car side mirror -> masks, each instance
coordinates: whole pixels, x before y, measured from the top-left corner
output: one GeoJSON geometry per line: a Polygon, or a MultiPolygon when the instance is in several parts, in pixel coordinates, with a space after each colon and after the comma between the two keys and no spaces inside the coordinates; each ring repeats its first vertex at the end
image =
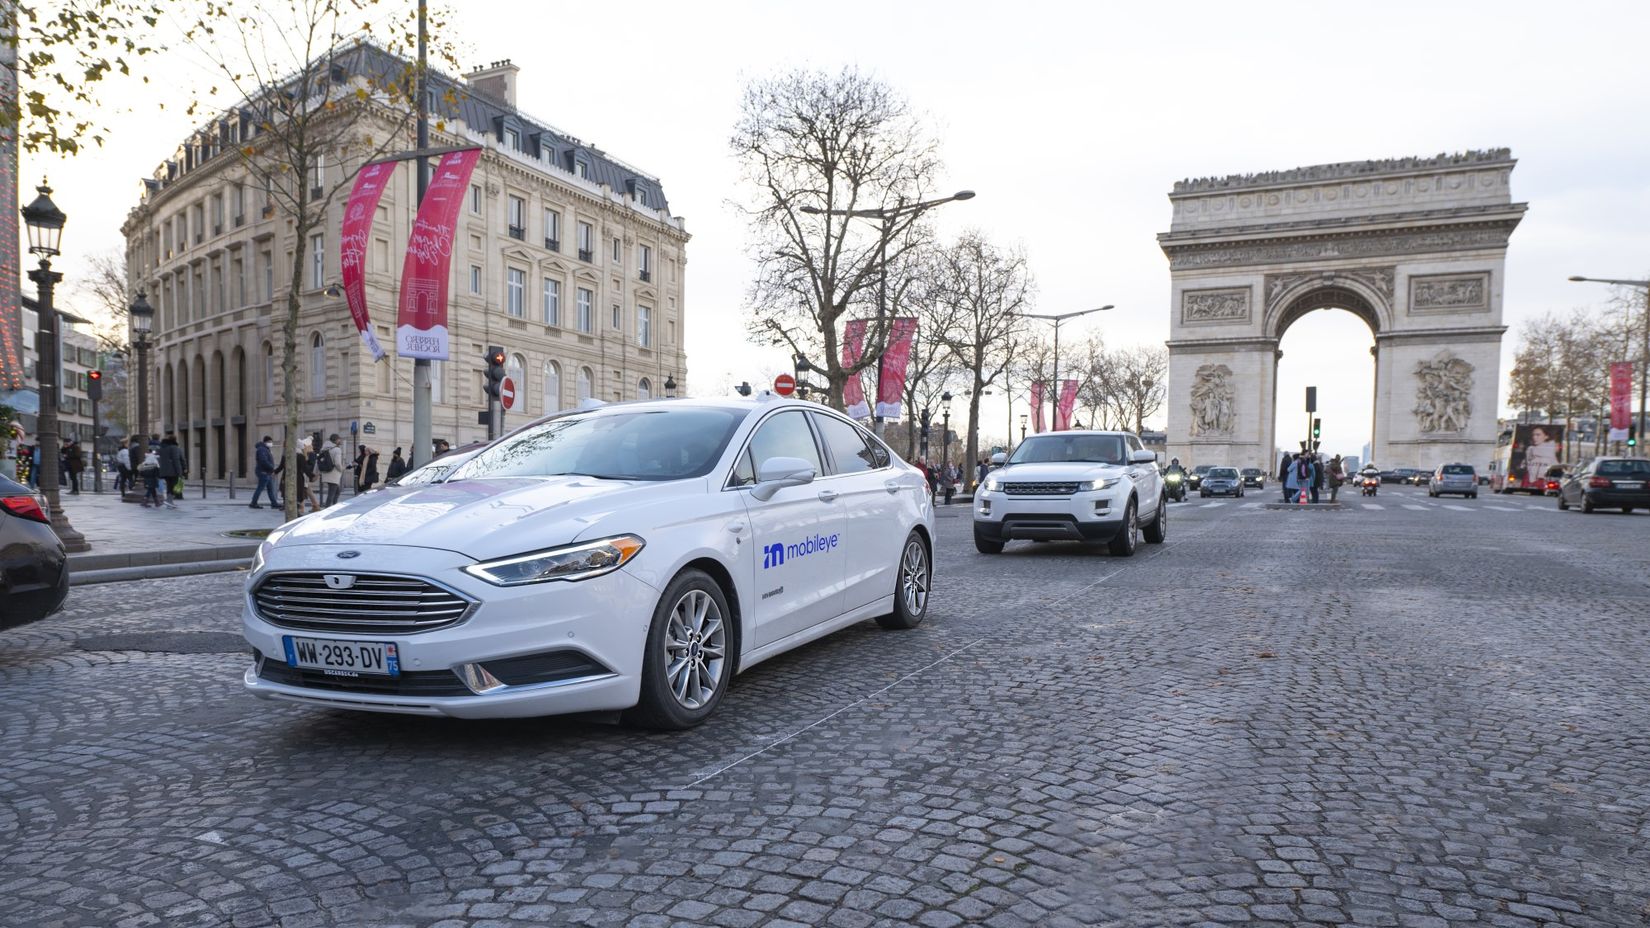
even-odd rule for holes
{"type": "Polygon", "coordinates": [[[992,455],[990,459],[991,466],[1001,467],[1006,465],[1007,459],[1006,453],[998,452],[992,455]]]}
{"type": "Polygon", "coordinates": [[[813,465],[802,459],[791,457],[774,457],[762,461],[757,468],[757,481],[750,495],[761,501],[769,501],[780,489],[812,483],[817,474],[813,465]]]}
{"type": "Polygon", "coordinates": [[[1143,449],[1131,452],[1129,460],[1132,464],[1151,463],[1156,463],[1157,459],[1154,451],[1143,449]]]}

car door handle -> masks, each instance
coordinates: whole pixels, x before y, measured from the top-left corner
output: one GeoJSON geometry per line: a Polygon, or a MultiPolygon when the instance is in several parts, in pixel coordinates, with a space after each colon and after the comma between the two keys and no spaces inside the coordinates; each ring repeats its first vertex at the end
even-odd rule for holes
{"type": "Polygon", "coordinates": [[[817,497],[823,502],[829,503],[834,501],[838,495],[835,491],[829,490],[821,490],[817,497]]]}
{"type": "Polygon", "coordinates": [[[887,492],[891,494],[897,493],[901,488],[901,483],[896,479],[889,479],[884,482],[884,487],[887,492]]]}
{"type": "Polygon", "coordinates": [[[745,523],[736,521],[728,524],[726,529],[731,533],[737,535],[743,533],[746,527],[745,523]]]}

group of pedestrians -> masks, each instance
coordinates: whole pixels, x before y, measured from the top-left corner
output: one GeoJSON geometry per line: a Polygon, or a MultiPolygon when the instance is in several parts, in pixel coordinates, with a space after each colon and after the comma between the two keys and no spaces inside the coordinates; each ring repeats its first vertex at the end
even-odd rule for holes
{"type": "Polygon", "coordinates": [[[960,464],[951,462],[937,463],[919,456],[911,461],[925,474],[929,486],[931,498],[943,497],[944,502],[947,506],[952,502],[957,486],[963,480],[963,472],[960,464]]]}
{"type": "MultiPolygon", "coordinates": [[[[71,495],[80,495],[82,476],[86,467],[85,454],[78,440],[65,438],[58,449],[58,480],[61,487],[67,488],[71,495]]],[[[16,479],[30,487],[38,487],[41,449],[37,441],[34,445],[19,443],[14,453],[16,479]]],[[[0,440],[0,451],[4,450],[7,442],[0,440]]],[[[17,424],[14,428],[21,430],[21,425],[17,424]]]]}
{"type": "Polygon", "coordinates": [[[1332,503],[1337,500],[1339,487],[1347,480],[1343,459],[1339,454],[1327,458],[1320,452],[1303,447],[1300,452],[1286,453],[1281,458],[1277,476],[1283,488],[1283,500],[1287,503],[1298,502],[1303,492],[1308,494],[1311,503],[1320,503],[1320,492],[1326,485],[1329,490],[1329,498],[1332,503]]]}
{"type": "MultiPolygon", "coordinates": [[[[255,472],[257,483],[249,508],[262,509],[261,499],[267,498],[271,508],[280,508],[282,504],[276,490],[290,463],[295,475],[295,490],[299,514],[318,511],[336,504],[340,499],[343,476],[347,469],[352,475],[352,483],[357,494],[369,491],[380,481],[379,452],[365,444],[359,445],[353,462],[347,465],[339,434],[333,433],[316,449],[315,437],[307,436],[300,440],[293,452],[277,462],[271,436],[265,435],[255,448],[255,472]]],[[[389,480],[398,477],[405,469],[400,448],[395,448],[389,468],[389,480]]]]}
{"type": "Polygon", "coordinates": [[[144,488],[143,508],[178,508],[175,501],[183,498],[183,479],[187,472],[187,462],[183,449],[173,432],[166,432],[164,436],[151,435],[147,445],[139,438],[133,437],[128,444],[122,446],[115,452],[116,492],[125,492],[141,484],[144,488]]]}

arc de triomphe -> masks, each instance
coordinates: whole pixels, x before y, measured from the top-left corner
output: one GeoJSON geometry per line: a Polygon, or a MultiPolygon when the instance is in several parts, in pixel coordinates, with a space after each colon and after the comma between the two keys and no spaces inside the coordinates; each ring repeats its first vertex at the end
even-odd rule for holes
{"type": "MultiPolygon", "coordinates": [[[[1515,161],[1507,148],[1433,157],[1330,164],[1262,174],[1181,181],[1174,186],[1172,227],[1158,239],[1170,262],[1172,296],[1167,450],[1185,462],[1276,468],[1275,447],[1297,447],[1306,430],[1303,397],[1277,397],[1278,343],[1289,326],[1308,311],[1332,307],[1352,311],[1368,323],[1375,334],[1373,460],[1383,467],[1429,467],[1452,460],[1486,467],[1494,447],[1498,401],[1504,260],[1508,239],[1528,206],[1510,201],[1510,177],[1515,161]],[[1274,435],[1279,405],[1300,413],[1300,431],[1274,435]]],[[[1367,377],[1367,369],[1346,371],[1347,378],[1367,377]]]]}

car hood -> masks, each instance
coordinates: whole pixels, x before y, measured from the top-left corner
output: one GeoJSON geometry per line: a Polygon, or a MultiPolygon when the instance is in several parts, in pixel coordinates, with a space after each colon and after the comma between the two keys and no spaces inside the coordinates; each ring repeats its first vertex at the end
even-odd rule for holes
{"type": "Polygon", "coordinates": [[[270,542],[279,545],[394,545],[433,548],[461,553],[481,561],[574,542],[595,525],[623,509],[657,507],[662,501],[705,489],[703,480],[661,482],[604,480],[580,476],[553,476],[477,479],[386,490],[359,496],[342,505],[299,519],[272,534],[270,542]]]}
{"type": "Polygon", "coordinates": [[[1123,466],[1092,463],[1058,462],[1054,463],[1034,463],[1010,465],[993,473],[1005,482],[1066,482],[1099,478],[1118,474],[1124,471],[1123,466]]]}

